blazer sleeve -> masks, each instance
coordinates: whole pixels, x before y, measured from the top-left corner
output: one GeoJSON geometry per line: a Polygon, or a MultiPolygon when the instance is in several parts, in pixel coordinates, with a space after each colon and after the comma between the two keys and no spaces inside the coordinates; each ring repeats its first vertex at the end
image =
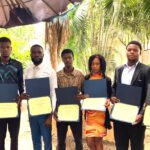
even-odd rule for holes
{"type": "Polygon", "coordinates": [[[115,70],[114,79],[112,87],[112,91],[111,96],[116,96],[116,90],[118,77],[118,69],[116,68],[115,70]]]}
{"type": "Polygon", "coordinates": [[[111,83],[112,85],[111,79],[107,77],[106,76],[107,86],[107,94],[108,98],[111,98],[112,92],[111,83]]]}
{"type": "Polygon", "coordinates": [[[140,109],[139,114],[142,114],[143,115],[145,111],[145,105],[147,100],[147,96],[148,92],[147,94],[148,90],[148,84],[150,84],[150,68],[148,65],[147,68],[145,70],[145,81],[143,89],[144,89],[143,92],[144,93],[143,96],[142,103],[140,109]]]}

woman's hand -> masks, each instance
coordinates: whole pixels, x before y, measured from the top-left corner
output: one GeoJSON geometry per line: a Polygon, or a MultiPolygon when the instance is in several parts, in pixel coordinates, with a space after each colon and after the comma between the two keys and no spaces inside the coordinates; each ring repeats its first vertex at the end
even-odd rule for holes
{"type": "Polygon", "coordinates": [[[82,100],[88,98],[90,96],[88,95],[79,94],[77,95],[76,96],[77,101],[78,100],[82,100]]]}
{"type": "Polygon", "coordinates": [[[110,99],[107,99],[105,103],[105,107],[108,108],[110,105],[110,99]]]}

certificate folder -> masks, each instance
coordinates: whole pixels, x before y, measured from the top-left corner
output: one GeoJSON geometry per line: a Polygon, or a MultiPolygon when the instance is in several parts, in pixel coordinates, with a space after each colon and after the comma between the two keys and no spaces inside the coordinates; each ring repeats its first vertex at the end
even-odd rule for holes
{"type": "Polygon", "coordinates": [[[141,87],[139,87],[128,85],[122,84],[118,84],[117,87],[116,92],[116,96],[120,101],[120,102],[113,105],[112,110],[110,115],[111,119],[120,121],[128,123],[134,123],[134,122],[139,111],[139,108],[141,100],[141,94],[142,90],[141,87]]]}
{"type": "Polygon", "coordinates": [[[84,94],[89,96],[89,97],[83,100],[81,109],[84,110],[94,110],[105,111],[106,109],[105,105],[104,107],[107,97],[107,88],[106,79],[102,79],[100,80],[86,80],[84,83],[84,94]]]}
{"type": "Polygon", "coordinates": [[[101,97],[107,97],[107,88],[106,79],[103,79],[99,80],[86,80],[84,83],[84,94],[90,95],[88,96],[94,98],[101,97]]]}
{"type": "Polygon", "coordinates": [[[48,114],[52,112],[52,106],[51,101],[49,95],[50,97],[50,92],[49,79],[47,76],[46,78],[42,78],[28,79],[25,80],[26,88],[26,93],[29,94],[30,98],[28,101],[28,105],[29,111],[30,116],[35,116],[39,115],[48,114]]]}
{"type": "Polygon", "coordinates": [[[57,103],[58,109],[58,121],[66,122],[67,121],[71,122],[75,122],[79,121],[79,106],[80,102],[77,100],[76,99],[76,95],[78,94],[78,90],[77,87],[68,87],[64,88],[58,88],[54,89],[56,90],[57,103]]]}
{"type": "Polygon", "coordinates": [[[118,84],[117,86],[116,93],[116,97],[121,101],[119,102],[124,103],[136,106],[140,106],[141,101],[141,97],[142,89],[141,87],[134,86],[123,84],[118,84]]]}
{"type": "Polygon", "coordinates": [[[143,124],[146,126],[150,126],[150,84],[148,84],[148,87],[146,99],[146,104],[147,104],[144,115],[143,124]]]}
{"type": "Polygon", "coordinates": [[[83,100],[81,105],[81,109],[84,110],[93,110],[102,111],[106,111],[105,102],[106,102],[106,98],[87,98],[83,100]]]}
{"type": "Polygon", "coordinates": [[[145,126],[149,126],[150,128],[150,105],[147,105],[145,111],[144,116],[143,123],[145,126]]]}
{"type": "Polygon", "coordinates": [[[18,107],[16,102],[17,98],[16,100],[18,93],[18,85],[16,84],[0,84],[0,118],[13,118],[18,117],[18,107]]]}
{"type": "Polygon", "coordinates": [[[40,97],[46,96],[50,96],[50,92],[49,79],[47,76],[46,78],[42,78],[26,79],[25,81],[26,89],[26,93],[30,95],[31,98],[40,97]]]}
{"type": "Polygon", "coordinates": [[[0,102],[16,102],[16,100],[18,93],[18,85],[16,84],[0,84],[0,102]]]}
{"type": "Polygon", "coordinates": [[[77,99],[76,101],[76,97],[78,93],[78,88],[76,87],[66,87],[64,88],[56,88],[55,91],[56,91],[57,103],[58,105],[63,104],[63,105],[66,104],[79,104],[80,103],[77,99]]]}
{"type": "Polygon", "coordinates": [[[51,104],[50,98],[48,96],[46,97],[41,97],[35,98],[31,98],[28,103],[29,111],[29,112],[31,116],[35,116],[45,114],[50,114],[52,112],[52,108],[50,104],[51,104]]]}
{"type": "Polygon", "coordinates": [[[79,121],[79,105],[73,104],[68,105],[70,104],[66,105],[59,105],[58,108],[58,121],[64,122],[68,121],[66,122],[75,122],[79,121]]]}

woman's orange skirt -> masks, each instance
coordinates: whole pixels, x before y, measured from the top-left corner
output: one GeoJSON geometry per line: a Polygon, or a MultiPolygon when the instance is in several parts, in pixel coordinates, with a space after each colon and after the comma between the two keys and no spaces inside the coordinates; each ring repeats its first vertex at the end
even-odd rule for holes
{"type": "Polygon", "coordinates": [[[107,132],[107,131],[104,125],[105,123],[105,112],[99,111],[86,111],[86,115],[85,130],[85,136],[88,137],[102,137],[106,136],[107,132]]]}

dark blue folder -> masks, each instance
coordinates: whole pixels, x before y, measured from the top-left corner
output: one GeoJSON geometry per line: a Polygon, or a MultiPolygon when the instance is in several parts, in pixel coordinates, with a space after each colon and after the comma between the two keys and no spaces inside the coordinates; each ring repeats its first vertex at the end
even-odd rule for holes
{"type": "Polygon", "coordinates": [[[79,104],[80,103],[77,99],[76,101],[76,96],[78,93],[78,88],[76,87],[67,87],[65,88],[56,88],[55,91],[56,91],[57,103],[58,105],[71,104],[79,104]]]}
{"type": "Polygon", "coordinates": [[[134,86],[123,84],[118,84],[116,90],[116,97],[121,100],[119,101],[122,103],[133,105],[136,106],[140,106],[141,100],[142,88],[140,87],[134,86]]]}
{"type": "Polygon", "coordinates": [[[107,97],[107,84],[106,79],[103,79],[99,80],[86,80],[84,83],[84,94],[86,94],[93,98],[100,97],[107,97]]]}
{"type": "Polygon", "coordinates": [[[50,96],[50,90],[49,79],[47,76],[46,78],[42,78],[28,79],[25,80],[26,89],[26,93],[30,95],[30,98],[33,98],[46,96],[50,96]]]}
{"type": "Polygon", "coordinates": [[[16,102],[16,100],[18,93],[18,85],[16,84],[0,84],[0,102],[16,102]]]}

